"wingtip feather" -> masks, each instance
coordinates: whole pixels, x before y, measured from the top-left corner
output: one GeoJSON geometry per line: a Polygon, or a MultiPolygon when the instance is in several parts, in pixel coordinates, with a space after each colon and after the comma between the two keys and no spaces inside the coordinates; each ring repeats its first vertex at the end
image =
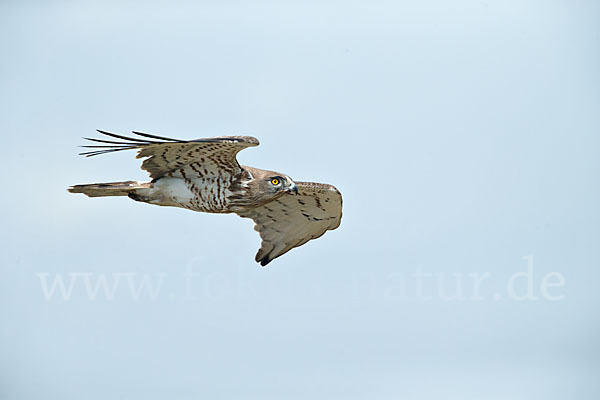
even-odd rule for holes
{"type": "Polygon", "coordinates": [[[267,257],[264,257],[264,258],[260,260],[260,264],[263,268],[264,267],[272,261],[272,260],[267,257]]]}

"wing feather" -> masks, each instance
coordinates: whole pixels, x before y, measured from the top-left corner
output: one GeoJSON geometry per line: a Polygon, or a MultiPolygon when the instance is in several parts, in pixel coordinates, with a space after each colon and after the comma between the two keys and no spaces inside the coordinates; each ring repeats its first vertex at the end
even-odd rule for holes
{"type": "Polygon", "coordinates": [[[259,232],[262,242],[261,246],[256,255],[255,260],[265,266],[274,259],[311,240],[321,237],[326,231],[335,229],[340,225],[342,214],[342,197],[339,191],[331,185],[307,182],[296,182],[298,189],[298,194],[286,194],[279,198],[262,206],[238,213],[240,216],[250,218],[255,221],[255,230],[259,232]]]}
{"type": "Polygon", "coordinates": [[[232,176],[240,174],[242,170],[236,158],[238,152],[248,147],[256,146],[260,143],[256,138],[248,136],[227,136],[199,139],[186,141],[134,131],[133,134],[140,137],[130,137],[105,131],[97,130],[102,134],[121,141],[108,140],[91,138],[84,138],[93,142],[102,143],[102,145],[90,145],[81,147],[93,149],[79,154],[89,157],[118,151],[134,149],[138,150],[137,158],[145,158],[141,167],[150,174],[151,178],[156,179],[166,175],[177,177],[201,177],[207,175],[216,177],[225,174],[232,176]]]}

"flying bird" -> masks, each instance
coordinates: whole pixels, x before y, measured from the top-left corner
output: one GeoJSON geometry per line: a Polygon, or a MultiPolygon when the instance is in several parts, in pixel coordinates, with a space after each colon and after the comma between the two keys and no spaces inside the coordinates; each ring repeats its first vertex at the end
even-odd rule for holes
{"type": "Polygon", "coordinates": [[[308,182],[295,182],[287,174],[239,165],[236,154],[245,148],[259,146],[259,140],[249,136],[227,136],[189,140],[178,140],[134,131],[135,138],[99,130],[97,131],[111,139],[83,138],[97,144],[84,146],[90,150],[79,154],[86,157],[132,149],[138,150],[136,158],[144,158],[141,168],[149,173],[152,180],[148,182],[130,181],[75,185],[68,188],[71,193],[82,193],[90,197],[127,196],[136,201],[162,206],[180,207],[199,212],[220,213],[234,213],[253,220],[262,240],[261,246],[254,259],[263,266],[292,249],[321,236],[328,230],[336,229],[340,225],[342,214],[342,195],[333,185],[308,182]]]}

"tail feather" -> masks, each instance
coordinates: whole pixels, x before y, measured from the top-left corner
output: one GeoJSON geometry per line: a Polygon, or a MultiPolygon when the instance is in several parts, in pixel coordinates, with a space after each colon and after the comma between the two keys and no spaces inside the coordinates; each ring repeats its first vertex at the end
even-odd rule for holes
{"type": "Polygon", "coordinates": [[[146,188],[150,188],[152,184],[151,182],[147,182],[143,183],[135,181],[127,181],[123,182],[102,183],[90,184],[74,185],[66,189],[72,193],[82,193],[90,197],[121,196],[127,196],[136,189],[146,188]]]}

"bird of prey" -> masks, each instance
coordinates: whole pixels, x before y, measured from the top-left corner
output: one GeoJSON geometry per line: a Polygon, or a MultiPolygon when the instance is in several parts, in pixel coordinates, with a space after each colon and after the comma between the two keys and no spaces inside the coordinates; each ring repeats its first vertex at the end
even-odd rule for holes
{"type": "Polygon", "coordinates": [[[189,140],[178,140],[134,131],[135,138],[99,130],[108,139],[84,138],[98,144],[83,146],[91,150],[79,154],[89,157],[112,152],[133,149],[138,150],[137,158],[145,158],[141,168],[147,171],[153,179],[149,182],[130,181],[76,185],[67,188],[71,193],[82,193],[90,197],[117,196],[127,196],[134,200],[156,205],[179,207],[201,212],[218,213],[235,213],[242,217],[251,218],[263,241],[254,260],[263,266],[292,249],[321,236],[328,230],[336,229],[340,225],[342,214],[342,194],[332,185],[308,182],[295,182],[286,174],[239,165],[236,158],[237,153],[245,148],[257,146],[259,142],[256,138],[248,136],[227,136],[189,140]]]}

